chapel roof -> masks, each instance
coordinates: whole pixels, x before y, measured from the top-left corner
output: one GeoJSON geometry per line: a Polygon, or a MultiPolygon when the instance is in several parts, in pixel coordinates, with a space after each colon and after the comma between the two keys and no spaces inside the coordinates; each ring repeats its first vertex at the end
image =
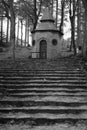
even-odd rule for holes
{"type": "Polygon", "coordinates": [[[40,24],[39,22],[35,30],[33,32],[32,30],[32,34],[34,32],[49,32],[47,31],[52,32],[60,33],[61,35],[63,34],[59,31],[57,29],[55,25],[53,17],[50,12],[49,8],[46,8],[44,12],[43,11],[43,15],[40,21],[40,24]]]}
{"type": "Polygon", "coordinates": [[[50,12],[49,8],[46,8],[40,21],[42,22],[47,21],[54,22],[54,19],[50,12]]]}

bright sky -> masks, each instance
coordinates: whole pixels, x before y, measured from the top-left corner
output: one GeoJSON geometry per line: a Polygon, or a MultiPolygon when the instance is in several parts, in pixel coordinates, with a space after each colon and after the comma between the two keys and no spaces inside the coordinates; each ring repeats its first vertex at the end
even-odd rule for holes
{"type": "Polygon", "coordinates": [[[70,28],[70,22],[67,22],[65,27],[64,28],[64,39],[67,39],[71,37],[71,32],[70,30],[71,26],[70,28]]]}

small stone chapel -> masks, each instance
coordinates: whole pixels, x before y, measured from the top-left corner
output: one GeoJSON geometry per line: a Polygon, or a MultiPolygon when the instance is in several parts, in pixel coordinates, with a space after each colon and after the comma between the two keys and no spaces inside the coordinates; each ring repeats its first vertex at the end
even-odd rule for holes
{"type": "Polygon", "coordinates": [[[49,8],[46,8],[40,21],[40,23],[39,23],[34,31],[32,31],[32,40],[33,38],[32,45],[33,46],[32,53],[32,58],[48,59],[52,59],[60,56],[61,55],[62,43],[62,36],[63,34],[57,30],[56,25],[55,27],[55,22],[49,10],[49,8]]]}

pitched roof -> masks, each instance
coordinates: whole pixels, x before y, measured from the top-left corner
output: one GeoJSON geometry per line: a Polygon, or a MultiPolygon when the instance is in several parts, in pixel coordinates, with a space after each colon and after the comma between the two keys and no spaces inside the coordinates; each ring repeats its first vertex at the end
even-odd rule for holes
{"type": "Polygon", "coordinates": [[[40,21],[42,22],[46,21],[50,21],[54,22],[54,20],[50,12],[49,8],[46,8],[40,21]]]}
{"type": "Polygon", "coordinates": [[[48,31],[53,32],[60,33],[60,35],[64,35],[59,31],[58,31],[55,24],[54,25],[54,21],[53,17],[50,12],[49,8],[46,8],[40,21],[40,24],[39,22],[35,30],[32,31],[32,33],[37,32],[42,32],[46,31],[47,32],[48,31]]]}

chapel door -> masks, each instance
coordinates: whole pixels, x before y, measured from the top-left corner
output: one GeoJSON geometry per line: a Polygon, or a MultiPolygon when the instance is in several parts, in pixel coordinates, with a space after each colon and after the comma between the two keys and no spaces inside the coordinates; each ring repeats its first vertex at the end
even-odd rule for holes
{"type": "Polygon", "coordinates": [[[40,40],[40,58],[42,59],[46,59],[47,57],[47,44],[46,40],[42,40],[41,42],[40,40]]]}

